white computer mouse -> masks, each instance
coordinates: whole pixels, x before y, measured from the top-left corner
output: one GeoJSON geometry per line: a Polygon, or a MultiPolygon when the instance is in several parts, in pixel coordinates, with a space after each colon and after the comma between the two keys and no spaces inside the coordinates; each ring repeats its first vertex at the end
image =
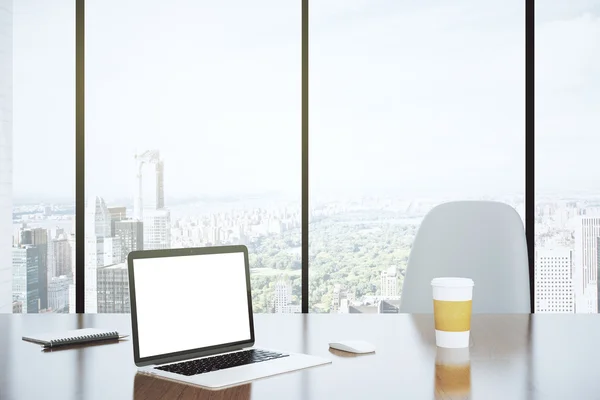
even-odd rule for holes
{"type": "Polygon", "coordinates": [[[350,340],[346,341],[333,342],[329,343],[330,348],[357,354],[371,353],[375,351],[375,346],[372,344],[364,341],[354,340],[350,340]]]}

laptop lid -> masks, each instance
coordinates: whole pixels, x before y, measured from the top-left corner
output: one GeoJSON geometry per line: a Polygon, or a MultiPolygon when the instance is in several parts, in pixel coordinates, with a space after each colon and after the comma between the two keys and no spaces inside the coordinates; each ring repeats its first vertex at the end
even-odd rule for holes
{"type": "Polygon", "coordinates": [[[137,366],[166,363],[254,346],[254,333],[248,252],[245,245],[179,249],[135,251],[128,254],[128,263],[134,360],[137,366]]]}

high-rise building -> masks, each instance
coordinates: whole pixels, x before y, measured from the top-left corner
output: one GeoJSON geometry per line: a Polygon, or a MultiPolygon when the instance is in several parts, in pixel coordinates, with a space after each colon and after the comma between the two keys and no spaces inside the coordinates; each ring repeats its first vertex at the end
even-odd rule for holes
{"type": "Polygon", "coordinates": [[[281,279],[276,282],[272,306],[272,311],[275,313],[301,313],[301,305],[292,304],[292,287],[291,282],[281,279]]]}
{"type": "Polygon", "coordinates": [[[49,264],[48,283],[53,277],[58,277],[63,275],[68,276],[72,276],[72,253],[71,242],[66,238],[52,240],[49,244],[49,255],[48,253],[49,264]]]}
{"type": "MultiPolygon", "coordinates": [[[[21,228],[16,228],[18,229],[13,229],[12,236],[12,247],[19,247],[20,245],[20,236],[21,228]]],[[[22,223],[22,225],[25,225],[25,223],[22,223]]]]}
{"type": "Polygon", "coordinates": [[[97,271],[97,303],[97,313],[131,313],[130,304],[128,276],[128,270],[126,262],[114,265],[99,267],[97,271]]]}
{"type": "Polygon", "coordinates": [[[21,232],[21,245],[33,245],[38,248],[39,263],[38,266],[38,284],[40,304],[40,310],[44,310],[48,307],[47,302],[48,268],[48,241],[49,237],[48,230],[43,228],[33,228],[29,229],[26,229],[21,232]]]}
{"type": "Polygon", "coordinates": [[[97,268],[104,266],[104,237],[86,237],[85,250],[86,248],[85,275],[85,313],[97,313],[97,268]]]}
{"type": "Polygon", "coordinates": [[[346,288],[339,284],[335,284],[333,290],[330,308],[330,313],[348,313],[349,308],[355,300],[355,296],[353,292],[350,291],[346,288]]]}
{"type": "Polygon", "coordinates": [[[575,309],[573,287],[573,251],[567,248],[545,249],[536,249],[535,256],[535,313],[574,313],[575,309]]]}
{"type": "Polygon", "coordinates": [[[85,222],[85,233],[86,237],[111,237],[111,219],[110,214],[104,200],[100,197],[96,196],[91,196],[88,200],[86,207],[85,222]]]}
{"type": "Polygon", "coordinates": [[[43,228],[24,228],[21,232],[21,244],[26,245],[32,245],[47,244],[48,240],[48,230],[43,228]]]}
{"type": "Polygon", "coordinates": [[[386,271],[381,271],[381,297],[398,297],[398,271],[396,267],[392,266],[386,271]]]}
{"type": "MultiPolygon", "coordinates": [[[[85,270],[85,312],[90,313],[97,313],[97,268],[106,265],[106,261],[112,260],[112,254],[105,258],[105,239],[111,237],[111,218],[107,207],[103,199],[97,196],[93,196],[88,199],[86,207],[85,222],[85,249],[86,253],[85,270]]],[[[112,252],[113,248],[111,241],[110,249],[112,252]]]]}
{"type": "Polygon", "coordinates": [[[156,209],[160,209],[165,207],[164,190],[164,162],[160,159],[156,164],[156,170],[155,168],[156,174],[156,209]]]}
{"type": "Polygon", "coordinates": [[[104,259],[102,264],[103,266],[117,264],[123,262],[122,243],[120,238],[116,237],[112,237],[108,238],[104,238],[104,259]]]}
{"type": "Polygon", "coordinates": [[[136,163],[136,183],[137,181],[136,194],[134,200],[134,219],[138,221],[143,221],[143,246],[144,250],[159,249],[171,248],[170,214],[169,210],[164,208],[164,164],[160,157],[159,150],[149,150],[135,155],[136,163]]]}
{"type": "Polygon", "coordinates": [[[71,250],[71,276],[75,277],[75,270],[76,250],[76,245],[75,234],[71,233],[68,237],[67,239],[69,243],[71,250]]]}
{"type": "Polygon", "coordinates": [[[12,18],[13,0],[0,0],[0,313],[11,313],[13,309],[12,292],[12,246],[11,242],[12,212],[12,78],[12,18]]]}
{"type": "Polygon", "coordinates": [[[13,287],[13,300],[22,302],[22,313],[38,313],[40,300],[39,298],[38,281],[39,249],[35,246],[29,245],[25,245],[21,247],[12,249],[12,261],[13,273],[12,277],[13,287]]]}
{"type": "Polygon", "coordinates": [[[48,309],[57,313],[67,313],[69,310],[69,287],[71,283],[71,278],[64,276],[52,277],[48,284],[48,309]]]}
{"type": "Polygon", "coordinates": [[[135,155],[136,165],[136,194],[134,200],[134,218],[138,220],[144,220],[144,214],[146,210],[155,210],[164,208],[164,166],[163,162],[160,158],[160,154],[158,150],[149,150],[135,155]]]}
{"type": "Polygon", "coordinates": [[[126,207],[109,207],[108,210],[110,215],[111,225],[111,235],[109,236],[116,236],[115,233],[115,223],[122,220],[126,219],[126,207]]]}
{"type": "Polygon", "coordinates": [[[22,244],[32,244],[33,242],[33,233],[31,229],[27,228],[24,228],[19,231],[19,239],[17,245],[17,247],[21,245],[22,244]]]}
{"type": "Polygon", "coordinates": [[[19,305],[21,312],[27,313],[27,308],[26,304],[27,300],[27,254],[23,254],[23,250],[19,248],[12,248],[12,300],[19,305]]]}
{"type": "Polygon", "coordinates": [[[598,309],[597,296],[598,298],[597,285],[598,259],[598,237],[600,237],[600,217],[584,216],[578,218],[575,233],[575,247],[574,252],[575,258],[575,262],[573,274],[573,284],[575,299],[575,313],[597,313],[598,309]]]}
{"type": "Polygon", "coordinates": [[[134,220],[124,220],[115,222],[115,236],[121,239],[123,260],[125,260],[131,251],[143,250],[144,241],[143,222],[134,220]]]}
{"type": "Polygon", "coordinates": [[[168,209],[161,209],[159,210],[144,210],[143,229],[143,238],[144,242],[143,246],[144,250],[163,249],[171,248],[170,213],[168,209]]]}
{"type": "Polygon", "coordinates": [[[59,239],[65,237],[65,232],[64,228],[56,227],[54,233],[53,239],[59,239]]]}

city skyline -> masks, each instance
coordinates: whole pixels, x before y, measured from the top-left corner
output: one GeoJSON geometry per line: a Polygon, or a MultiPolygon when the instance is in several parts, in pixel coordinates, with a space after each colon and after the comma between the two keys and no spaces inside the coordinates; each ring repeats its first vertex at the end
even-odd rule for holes
{"type": "MultiPolygon", "coordinates": [[[[562,278],[555,277],[554,256],[564,257],[564,249],[568,249],[569,254],[581,255],[581,244],[577,244],[577,234],[575,233],[575,241],[570,240],[566,242],[552,241],[544,230],[536,226],[536,232],[544,242],[536,243],[536,254],[542,254],[546,263],[545,269],[541,273],[545,276],[538,276],[539,262],[536,260],[536,289],[540,284],[544,289],[543,298],[538,299],[538,290],[536,290],[536,307],[541,307],[540,312],[574,312],[596,312],[597,292],[596,281],[590,268],[594,270],[597,266],[593,254],[591,259],[594,264],[586,267],[580,262],[572,262],[572,258],[577,259],[581,257],[567,256],[571,261],[566,261],[561,264],[564,268],[573,263],[575,274],[564,275],[568,270],[561,270],[562,278]],[[553,293],[557,290],[570,290],[575,295],[570,297],[561,293],[553,293]],[[573,305],[570,309],[567,304],[556,304],[561,298],[564,302],[573,300],[573,305]],[[580,277],[584,272],[584,267],[587,275],[586,281],[582,281],[580,277]],[[588,284],[593,280],[593,288],[588,284]],[[585,290],[578,289],[583,286],[585,290]]],[[[205,239],[214,244],[219,244],[221,239],[226,241],[220,244],[237,243],[237,239],[233,238],[233,242],[229,242],[226,236],[222,236],[219,231],[223,232],[234,227],[228,222],[235,212],[219,214],[218,221],[216,215],[212,215],[209,220],[204,219],[207,217],[189,215],[172,221],[171,231],[175,236],[170,246],[179,247],[197,246],[203,244],[194,239],[203,236],[209,238],[211,230],[218,234],[211,239],[205,239]],[[207,226],[204,221],[211,221],[207,226]],[[205,226],[210,230],[205,231],[205,226]]],[[[582,200],[573,201],[554,199],[553,201],[539,204],[536,208],[536,219],[539,224],[549,217],[550,229],[563,229],[591,218],[597,220],[593,215],[600,215],[600,199],[582,200]]],[[[354,298],[354,288],[343,286],[338,291],[340,297],[336,300],[331,298],[333,310],[337,312],[348,312],[352,313],[361,312],[383,312],[381,307],[389,310],[385,312],[397,312],[399,298],[393,288],[384,290],[385,272],[382,270],[381,292],[378,296],[373,297],[374,294],[364,297],[354,298]],[[342,295],[340,290],[347,294],[342,295]]],[[[109,249],[120,248],[120,243],[115,242],[115,238],[110,239],[107,235],[113,236],[111,229],[111,222],[115,216],[117,220],[132,221],[126,214],[125,210],[121,208],[108,209],[101,199],[94,196],[96,215],[100,209],[101,219],[91,217],[96,224],[88,222],[87,227],[94,230],[94,235],[98,234],[105,237],[102,250],[104,259],[99,263],[98,267],[107,266],[121,262],[124,253],[118,253],[120,258],[116,259],[109,249]],[[102,205],[98,206],[100,200],[102,205]]],[[[313,216],[318,222],[329,215],[333,216],[347,213],[351,210],[378,210],[377,203],[386,208],[392,204],[387,199],[364,200],[360,203],[349,203],[345,205],[340,201],[330,204],[327,208],[321,209],[313,216]]],[[[291,303],[292,299],[291,291],[282,287],[289,284],[277,278],[273,300],[268,304],[279,304],[279,306],[268,306],[267,310],[297,310],[297,304],[291,303]]],[[[405,202],[407,216],[425,215],[436,203],[424,204],[412,210],[414,204],[405,202]]],[[[27,235],[19,234],[21,243],[36,242],[32,238],[36,233],[35,229],[31,231],[25,231],[27,235]]],[[[512,200],[512,204],[522,214],[524,210],[522,200],[517,197],[512,200]]],[[[590,245],[595,250],[599,242],[588,235],[586,246],[592,251],[590,245]]],[[[298,209],[294,216],[296,227],[300,225],[298,209]]],[[[149,196],[160,196],[160,194],[150,191],[149,196]]],[[[266,232],[270,232],[271,227],[265,225],[266,232]]],[[[50,279],[47,281],[55,283],[56,279],[50,279]]],[[[389,210],[394,210],[402,202],[389,210]]],[[[403,213],[399,207],[396,212],[403,213]]],[[[283,270],[283,276],[288,276],[283,270]]],[[[415,220],[412,224],[419,224],[415,220]]],[[[88,207],[93,206],[89,202],[88,207]]],[[[386,219],[381,222],[385,224],[386,219]]],[[[288,214],[287,210],[283,213],[288,214]]],[[[379,212],[385,209],[381,208],[379,212]]]]}

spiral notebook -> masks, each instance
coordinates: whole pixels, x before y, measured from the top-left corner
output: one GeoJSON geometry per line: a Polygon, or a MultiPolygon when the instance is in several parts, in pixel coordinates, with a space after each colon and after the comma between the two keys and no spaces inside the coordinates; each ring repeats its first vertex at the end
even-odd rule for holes
{"type": "Polygon", "coordinates": [[[22,340],[42,345],[47,348],[52,348],[61,346],[82,344],[95,342],[108,341],[115,341],[126,337],[129,335],[121,335],[116,331],[112,331],[89,328],[83,329],[71,330],[58,333],[44,333],[32,336],[23,336],[22,340]]]}

